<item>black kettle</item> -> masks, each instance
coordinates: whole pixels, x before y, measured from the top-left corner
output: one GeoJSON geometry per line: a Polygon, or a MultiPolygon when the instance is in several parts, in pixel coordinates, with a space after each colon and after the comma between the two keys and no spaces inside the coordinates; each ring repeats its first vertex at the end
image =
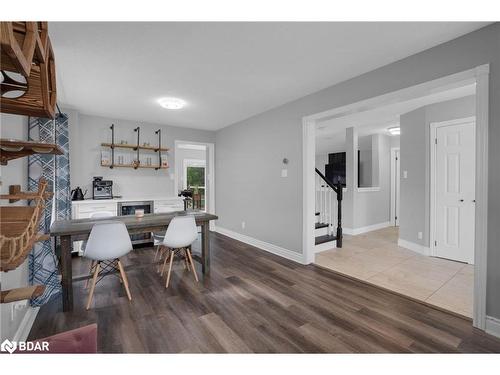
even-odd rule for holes
{"type": "Polygon", "coordinates": [[[73,201],[84,200],[84,197],[87,192],[87,190],[83,193],[81,188],[79,187],[77,187],[71,191],[71,200],[73,201]]]}

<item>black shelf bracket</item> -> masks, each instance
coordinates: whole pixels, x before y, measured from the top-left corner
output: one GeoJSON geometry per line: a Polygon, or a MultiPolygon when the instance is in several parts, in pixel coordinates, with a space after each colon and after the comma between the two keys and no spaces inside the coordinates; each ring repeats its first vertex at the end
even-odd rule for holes
{"type": "Polygon", "coordinates": [[[134,149],[134,151],[137,151],[136,163],[134,163],[134,170],[135,168],[136,170],[140,163],[140,154],[139,150],[140,142],[140,126],[134,129],[134,132],[137,132],[137,145],[134,149]]]}
{"type": "Polygon", "coordinates": [[[113,123],[110,127],[111,131],[111,162],[110,169],[113,169],[114,167],[114,131],[114,125],[113,123]]]}
{"type": "Polygon", "coordinates": [[[155,170],[157,170],[161,168],[161,129],[157,129],[159,130],[155,131],[155,134],[158,134],[158,149],[154,150],[157,152],[158,152],[158,167],[155,168],[155,170]]]}

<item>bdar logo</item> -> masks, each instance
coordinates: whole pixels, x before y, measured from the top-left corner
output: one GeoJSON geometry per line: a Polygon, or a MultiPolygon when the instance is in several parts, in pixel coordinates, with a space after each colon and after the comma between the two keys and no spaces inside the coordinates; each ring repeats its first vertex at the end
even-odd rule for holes
{"type": "Polygon", "coordinates": [[[10,340],[6,339],[0,346],[0,350],[3,352],[8,352],[12,354],[16,349],[17,347],[17,343],[15,342],[11,342],[10,340]]]}

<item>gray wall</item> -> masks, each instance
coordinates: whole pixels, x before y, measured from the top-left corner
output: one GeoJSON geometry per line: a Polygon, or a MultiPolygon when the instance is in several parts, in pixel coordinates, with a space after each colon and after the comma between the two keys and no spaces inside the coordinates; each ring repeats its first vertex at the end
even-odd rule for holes
{"type": "Polygon", "coordinates": [[[328,154],[326,153],[322,154],[319,154],[315,156],[315,167],[319,170],[324,174],[325,174],[325,167],[328,163],[328,154]]]}
{"type": "Polygon", "coordinates": [[[215,139],[215,132],[176,127],[163,125],[144,123],[79,114],[69,110],[64,110],[70,117],[71,158],[70,162],[71,184],[72,188],[79,186],[83,189],[88,189],[87,197],[91,197],[91,184],[93,176],[102,176],[106,179],[113,179],[113,194],[137,199],[143,197],[147,198],[173,196],[177,194],[174,178],[175,165],[174,141],[178,140],[213,143],[215,139]],[[154,133],[157,129],[162,128],[162,146],[170,148],[168,159],[170,168],[166,170],[117,168],[111,169],[100,166],[101,148],[100,143],[105,142],[111,142],[111,134],[109,127],[113,122],[115,126],[115,143],[124,140],[133,145],[136,141],[136,133],[132,130],[139,125],[141,126],[141,142],[148,142],[156,146],[158,138],[154,133]]]}
{"type": "Polygon", "coordinates": [[[489,130],[490,139],[489,156],[488,289],[487,313],[500,319],[500,299],[494,285],[500,285],[500,251],[496,244],[500,243],[500,191],[500,148],[496,146],[500,141],[500,43],[500,24],[496,23],[477,31],[312,94],[232,125],[217,132],[216,174],[217,182],[217,213],[220,218],[218,225],[302,253],[302,118],[308,115],[387,93],[489,63],[490,67],[489,130]],[[288,178],[280,179],[281,159],[286,156],[291,162],[288,167],[288,178]],[[246,230],[242,231],[239,223],[244,215],[246,219],[246,230]]]}
{"type": "Polygon", "coordinates": [[[216,211],[219,218],[216,225],[301,253],[302,232],[301,227],[302,195],[301,154],[301,128],[290,125],[299,120],[294,113],[290,114],[286,106],[251,119],[249,123],[243,122],[218,131],[216,137],[216,211]],[[282,161],[285,157],[289,159],[288,168],[288,177],[281,178],[282,161]],[[243,220],[246,224],[245,229],[240,225],[243,220]]]}
{"type": "Polygon", "coordinates": [[[372,176],[374,171],[373,168],[373,157],[372,152],[374,151],[372,147],[372,143],[373,135],[366,136],[358,137],[359,154],[359,159],[358,163],[359,171],[359,177],[358,186],[363,187],[371,187],[376,185],[373,185],[372,176]]]}
{"type": "MultiPolygon", "coordinates": [[[[9,185],[21,185],[23,191],[26,191],[27,183],[27,158],[21,158],[10,161],[6,166],[0,166],[1,183],[0,188],[1,194],[8,194],[8,189],[9,185]]],[[[28,135],[27,117],[7,114],[0,114],[0,134],[2,138],[9,138],[26,140],[28,135]]],[[[32,307],[25,306],[25,307],[15,311],[14,319],[11,321],[11,304],[1,304],[0,307],[0,342],[7,338],[12,339],[26,313],[32,307]]],[[[27,286],[28,284],[28,259],[21,266],[14,270],[7,272],[0,272],[0,278],[2,290],[5,290],[27,286]]],[[[27,201],[21,201],[13,204],[16,205],[25,205],[27,201]]],[[[6,200],[1,203],[6,205],[6,200]]]]}
{"type": "MultiPolygon", "coordinates": [[[[346,229],[356,229],[383,223],[390,221],[390,150],[391,144],[390,137],[382,134],[377,134],[370,136],[372,149],[376,151],[376,155],[372,155],[374,163],[373,168],[377,170],[373,174],[377,176],[376,187],[380,188],[376,191],[359,190],[356,186],[353,190],[348,184],[344,208],[345,206],[345,218],[344,225],[346,229]],[[352,213],[348,213],[348,207],[352,207],[352,213]]],[[[357,176],[357,163],[351,165],[353,156],[346,158],[346,173],[356,176],[352,178],[348,178],[349,181],[355,181],[357,176]]],[[[358,155],[354,144],[348,149],[352,148],[352,154],[358,155]]],[[[348,135],[345,140],[350,140],[352,136],[348,135]]]]}
{"type": "Polygon", "coordinates": [[[427,146],[425,124],[425,107],[423,107],[408,113],[401,116],[400,121],[401,132],[400,141],[400,204],[399,221],[400,225],[399,236],[401,239],[416,243],[423,245],[428,244],[428,230],[426,230],[425,219],[428,211],[424,202],[427,202],[426,195],[426,165],[428,160],[426,153],[429,147],[427,146]],[[417,233],[421,231],[424,235],[423,239],[418,239],[417,233]],[[406,179],[402,178],[405,170],[409,172],[406,179]]]}
{"type": "Polygon", "coordinates": [[[400,122],[401,130],[400,144],[401,167],[401,177],[405,169],[408,173],[407,179],[401,178],[400,205],[400,238],[415,243],[428,247],[430,235],[430,123],[475,116],[475,95],[467,97],[426,106],[401,116],[400,122]],[[418,232],[423,232],[423,239],[418,239],[418,232]]]}

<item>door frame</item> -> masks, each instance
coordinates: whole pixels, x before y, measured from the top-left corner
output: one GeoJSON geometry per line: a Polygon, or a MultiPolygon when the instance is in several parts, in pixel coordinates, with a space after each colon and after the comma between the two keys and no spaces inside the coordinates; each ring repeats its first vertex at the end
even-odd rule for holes
{"type": "Polygon", "coordinates": [[[315,176],[315,140],[316,122],[330,118],[344,117],[349,114],[363,112],[399,100],[406,100],[443,90],[461,86],[476,83],[476,214],[474,291],[473,326],[485,331],[486,325],[486,294],[487,272],[488,196],[488,140],[489,106],[489,64],[484,64],[470,69],[402,89],[306,116],[302,117],[302,144],[303,222],[302,232],[303,246],[303,263],[308,264],[314,262],[314,242],[315,176]]]}
{"type": "MultiPolygon", "coordinates": [[[[437,129],[443,127],[457,125],[465,123],[476,122],[476,116],[471,116],[469,117],[437,122],[433,122],[429,123],[430,131],[429,143],[430,147],[430,173],[429,177],[430,191],[429,223],[429,240],[430,256],[437,256],[435,243],[436,237],[436,188],[435,184],[436,178],[436,149],[437,145],[434,141],[437,136],[437,129]]],[[[476,159],[477,157],[477,151],[476,153],[476,159]]],[[[475,167],[477,168],[477,162],[475,167]]],[[[475,247],[474,249],[474,255],[475,253],[475,247]]],[[[476,174],[476,179],[477,177],[477,171],[476,174]]]]}
{"type": "MultiPolygon", "coordinates": [[[[396,168],[395,157],[396,151],[400,151],[400,147],[391,147],[390,151],[391,159],[391,190],[390,213],[390,221],[393,226],[396,226],[396,209],[395,205],[396,197],[396,183],[397,185],[396,176],[396,168]]],[[[399,216],[398,221],[399,223],[399,216]]],[[[400,160],[400,155],[399,158],[400,160]]]]}
{"type": "MultiPolygon", "coordinates": [[[[181,144],[186,144],[205,145],[207,148],[207,156],[208,158],[206,162],[207,163],[206,167],[208,167],[208,173],[206,173],[206,186],[209,189],[208,196],[205,197],[207,206],[207,213],[213,214],[215,215],[216,200],[215,199],[215,143],[180,140],[174,140],[174,181],[175,185],[174,190],[177,191],[177,187],[179,182],[179,173],[184,173],[181,171],[177,171],[176,165],[177,165],[175,158],[177,153],[178,145],[181,144]]],[[[209,229],[214,232],[215,229],[215,222],[213,219],[209,224],[209,229]]]]}

